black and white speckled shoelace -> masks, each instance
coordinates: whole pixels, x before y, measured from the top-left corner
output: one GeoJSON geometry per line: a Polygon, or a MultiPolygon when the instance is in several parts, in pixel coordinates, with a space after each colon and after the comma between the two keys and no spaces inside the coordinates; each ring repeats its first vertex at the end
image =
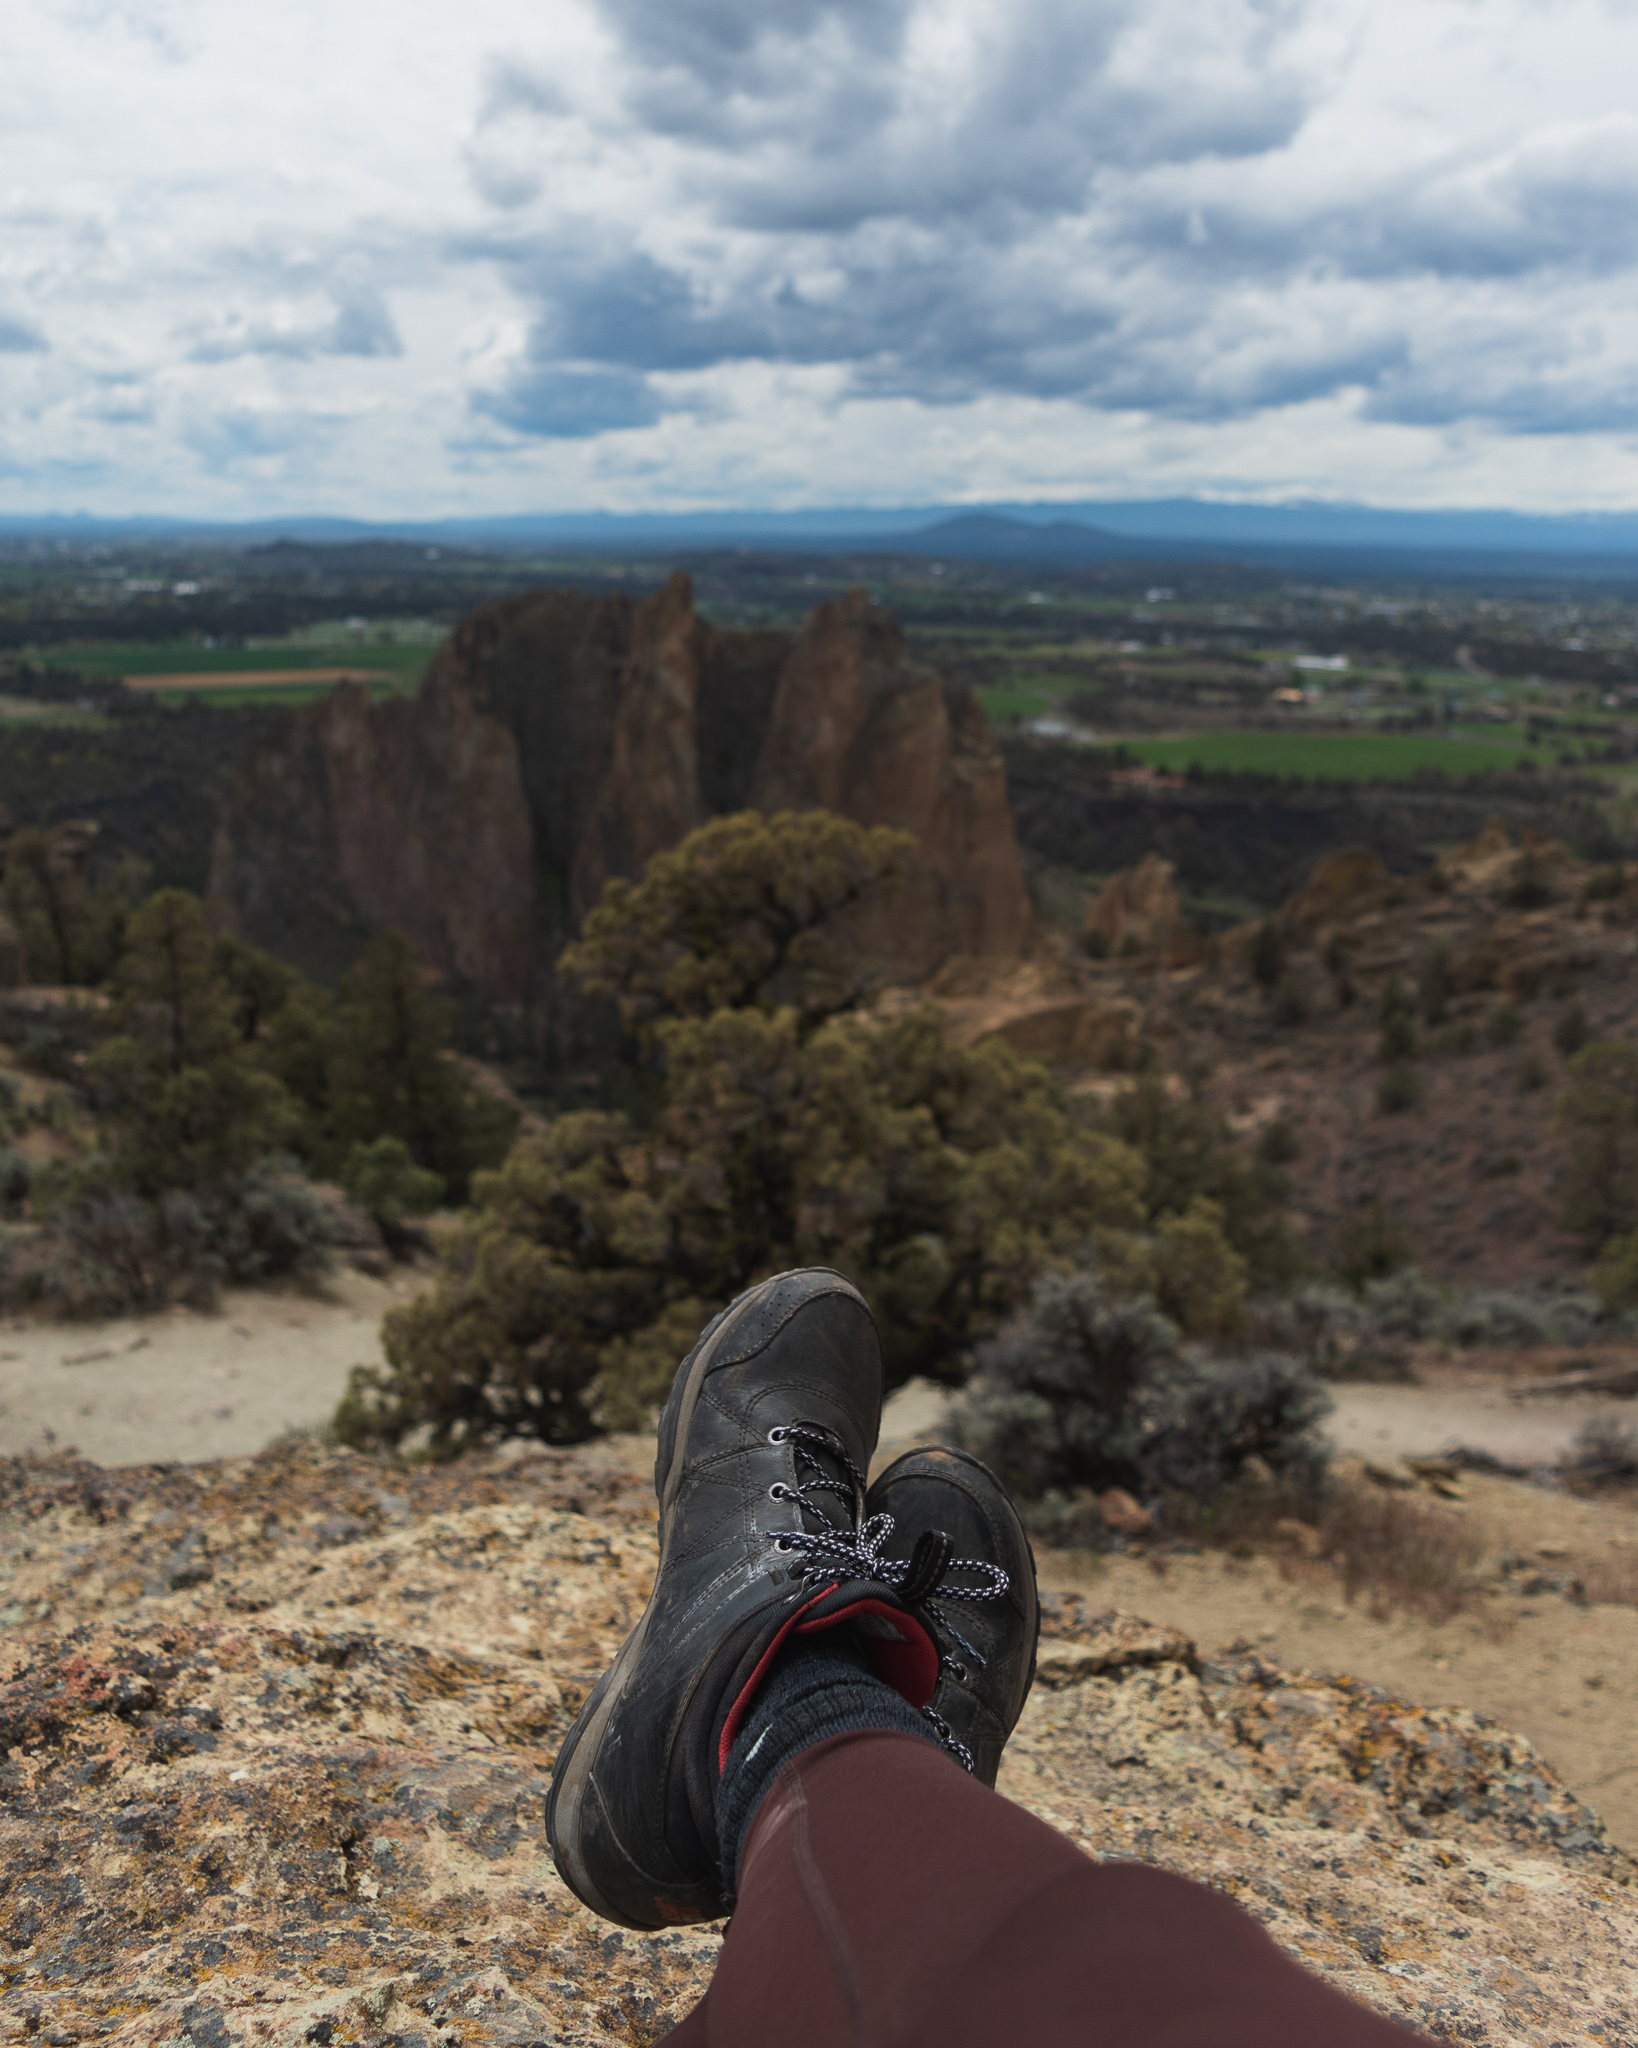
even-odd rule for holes
{"type": "MultiPolygon", "coordinates": [[[[985,1560],[954,1558],[952,1540],[942,1532],[928,1529],[919,1536],[908,1559],[883,1558],[881,1548],[896,1526],[894,1517],[886,1513],[864,1518],[865,1480],[840,1443],[826,1430],[792,1423],[769,1430],[768,1442],[794,1444],[798,1475],[795,1487],[778,1481],[769,1491],[772,1498],[795,1500],[818,1529],[771,1534],[769,1540],[778,1552],[803,1555],[802,1578],[832,1575],[877,1582],[892,1588],[906,1605],[919,1612],[979,1667],[988,1661],[954,1624],[941,1602],[981,1603],[1005,1596],[1011,1580],[1003,1569],[985,1560]],[[827,1492],[848,1503],[849,1526],[840,1526],[819,1497],[827,1492]],[[846,1469],[849,1485],[833,1476],[807,1446],[814,1445],[846,1469]],[[982,1583],[962,1586],[949,1581],[949,1573],[970,1574],[982,1583]]],[[[973,1773],[973,1757],[929,1702],[920,1709],[944,1748],[973,1773]]],[[[960,1660],[940,1643],[940,1664],[964,1683],[967,1675],[960,1660]]]]}

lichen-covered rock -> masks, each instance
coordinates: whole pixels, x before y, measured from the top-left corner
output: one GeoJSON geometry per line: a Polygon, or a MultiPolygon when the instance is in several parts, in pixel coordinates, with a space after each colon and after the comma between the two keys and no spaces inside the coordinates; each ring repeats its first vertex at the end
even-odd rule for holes
{"type": "MultiPolygon", "coordinates": [[[[0,1659],[0,2038],[61,2044],[96,2037],[160,2048],[316,2043],[322,2048],[646,2044],[674,2025],[707,1983],[720,1936],[713,1928],[640,1936],[595,1921],[560,1884],[545,1853],[540,1808],[556,1739],[644,1601],[653,1563],[653,1504],[613,1455],[556,1453],[416,1472],[298,1442],[224,1465],[103,1471],[71,1458],[0,1463],[5,1625],[0,1659]]],[[[1204,1667],[1178,1632],[1069,1601],[1048,1603],[1039,1681],[1003,1768],[1002,1787],[1098,1856],[1139,1857],[1207,1881],[1238,1898],[1293,1952],[1356,1995],[1449,2041],[1501,2043],[1638,2043],[1632,1967],[1638,1912],[1633,1869],[1524,1742],[1465,1712],[1417,1707],[1364,1685],[1284,1671],[1247,1652],[1204,1667]]]]}

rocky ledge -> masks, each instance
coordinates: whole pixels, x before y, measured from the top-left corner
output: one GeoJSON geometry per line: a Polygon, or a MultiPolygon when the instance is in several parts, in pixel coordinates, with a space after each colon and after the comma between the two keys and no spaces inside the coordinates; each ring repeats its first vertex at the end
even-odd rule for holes
{"type": "MultiPolygon", "coordinates": [[[[167,2048],[273,2043],[589,2048],[653,2042],[689,2008],[708,1979],[720,1936],[714,1928],[638,1936],[597,1922],[561,1886],[544,1851],[540,1806],[557,1737],[644,1599],[654,1556],[652,1503],[615,1457],[543,1453],[512,1462],[415,1472],[297,1442],[245,1461],[107,1472],[73,1458],[0,1462],[0,1873],[0,2037],[62,2044],[103,2037],[167,2048]]],[[[1206,1664],[1178,1633],[1064,1600],[1048,1613],[1039,1680],[1004,1768],[1001,1787],[1096,1855],[1157,1862],[1225,1890],[1311,1968],[1437,2038],[1465,2043],[1638,2044],[1638,1873],[1524,1741],[1464,1712],[1422,1707],[1358,1682],[1286,1671],[1240,1649],[1206,1664]]]]}

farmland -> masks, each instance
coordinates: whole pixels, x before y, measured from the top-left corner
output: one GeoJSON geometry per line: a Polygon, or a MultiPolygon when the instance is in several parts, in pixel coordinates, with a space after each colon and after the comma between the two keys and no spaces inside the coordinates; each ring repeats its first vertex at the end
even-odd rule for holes
{"type": "Polygon", "coordinates": [[[1179,774],[1193,767],[1209,773],[1251,774],[1306,781],[1409,781],[1429,772],[1455,777],[1489,773],[1544,759],[1543,750],[1516,731],[1498,732],[1495,737],[1446,736],[1438,731],[1402,733],[1367,729],[1355,732],[1249,731],[1208,732],[1180,738],[1140,739],[1128,742],[1128,751],[1150,767],[1179,774]]]}
{"type": "Polygon", "coordinates": [[[327,693],[342,675],[368,681],[376,694],[417,688],[440,634],[436,628],[372,622],[368,629],[322,628],[227,647],[196,636],[171,640],[65,642],[30,656],[40,667],[70,671],[97,680],[119,679],[172,705],[188,699],[218,705],[296,705],[327,693]]]}

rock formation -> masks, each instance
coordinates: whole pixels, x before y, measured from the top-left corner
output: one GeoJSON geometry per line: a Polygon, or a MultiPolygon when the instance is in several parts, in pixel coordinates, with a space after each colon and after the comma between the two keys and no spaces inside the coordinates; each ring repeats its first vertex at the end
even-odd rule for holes
{"type": "Polygon", "coordinates": [[[1082,931],[1082,940],[1104,957],[1138,957],[1168,967],[1186,966],[1201,956],[1200,938],[1185,921],[1175,881],[1175,865],[1152,852],[1134,868],[1113,874],[1088,909],[1082,931]]]}
{"type": "MultiPolygon", "coordinates": [[[[70,1457],[0,1463],[0,1522],[13,1570],[0,1620],[0,2030],[57,2047],[100,2036],[137,2048],[251,2048],[251,2044],[606,2048],[653,2042],[691,2006],[708,1979],[721,1934],[715,1927],[641,1936],[595,1921],[562,1886],[544,1850],[541,1803],[556,1739],[641,1606],[654,1562],[654,1506],[609,1448],[410,1470],[300,1442],[222,1465],[103,1470],[70,1457]]],[[[1004,1766],[1000,1786],[1095,1854],[1159,1863],[1228,1891],[1309,1967],[1441,2040],[1506,2044],[1613,2044],[1638,2039],[1631,1961],[1638,1932],[1635,1870],[1526,1743],[1461,1710],[1424,1708],[1356,1682],[1288,1672],[1241,1648],[1207,1665],[1179,1633],[1068,1600],[1049,1603],[1037,1684],[1004,1766]]]]}
{"type": "Polygon", "coordinates": [[[1320,859],[1305,884],[1282,905],[1278,919],[1289,941],[1301,945],[1317,943],[1337,929],[1385,907],[1397,885],[1379,856],[1369,848],[1351,847],[1320,859]]]}
{"type": "MultiPolygon", "coordinates": [[[[1022,1056],[1062,1067],[1125,1073],[1140,1064],[1143,1009],[1134,998],[1100,983],[1086,961],[1056,934],[1021,962],[964,958],[950,962],[929,984],[924,994],[940,1007],[953,1042],[966,1045],[998,1038],[1022,1056]]],[[[913,1003],[922,997],[907,991],[883,1003],[884,1009],[913,1003]]]]}
{"type": "Polygon", "coordinates": [[[972,693],[907,660],[897,624],[860,592],[818,607],[799,634],[718,632],[696,616],[686,576],[640,601],[547,591],[476,608],[437,654],[418,699],[373,704],[355,687],[294,715],[287,730],[249,756],[217,835],[210,892],[219,920],[252,940],[296,956],[386,923],[404,928],[427,967],[514,1002],[531,986],[543,948],[577,926],[611,876],[630,875],[708,816],[743,808],[832,808],[861,822],[908,828],[921,847],[910,881],[858,935],[898,980],[920,978],[954,955],[1018,953],[1033,925],[1006,797],[1004,768],[972,693]]]}
{"type": "Polygon", "coordinates": [[[365,685],[341,684],[327,699],[293,712],[286,735],[252,750],[239,772],[234,797],[217,830],[210,894],[221,923],[269,949],[320,967],[347,955],[360,931],[396,925],[428,963],[514,1002],[525,992],[535,928],[533,849],[511,732],[446,674],[434,674],[417,699],[372,703],[365,685]]]}

